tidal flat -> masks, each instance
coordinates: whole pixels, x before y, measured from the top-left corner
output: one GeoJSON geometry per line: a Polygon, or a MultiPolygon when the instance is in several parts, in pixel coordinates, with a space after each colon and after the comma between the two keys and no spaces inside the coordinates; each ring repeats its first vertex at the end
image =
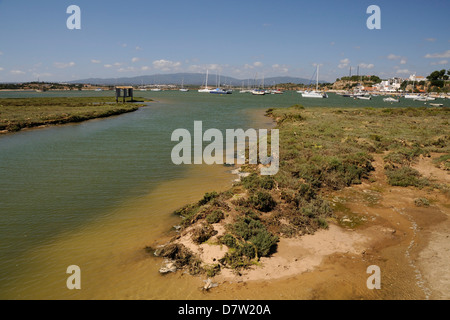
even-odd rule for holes
{"type": "Polygon", "coordinates": [[[134,103],[116,103],[114,97],[47,97],[45,98],[4,98],[0,99],[0,133],[16,132],[26,128],[81,122],[92,119],[108,117],[134,111],[144,104],[138,104],[148,100],[141,99],[133,100],[134,103]]]}
{"type": "Polygon", "coordinates": [[[258,176],[258,165],[244,165],[239,169],[247,174],[230,189],[224,192],[210,192],[197,202],[188,205],[174,212],[182,218],[177,232],[169,242],[155,250],[156,255],[169,259],[177,269],[184,269],[192,275],[210,278],[220,286],[211,289],[211,296],[223,298],[229,290],[245,299],[248,288],[265,287],[263,298],[350,299],[368,298],[373,299],[444,299],[449,295],[449,280],[444,269],[440,272],[435,269],[446,265],[450,258],[441,238],[433,239],[437,235],[448,234],[450,187],[448,183],[450,139],[448,108],[365,108],[358,109],[332,108],[305,108],[299,104],[289,108],[269,109],[266,114],[274,119],[280,132],[280,172],[272,177],[258,176]],[[369,290],[366,285],[366,269],[371,265],[379,266],[383,273],[383,290],[369,290]],[[432,267],[424,257],[433,253],[436,260],[432,267]],[[301,289],[296,284],[307,280],[308,286],[301,289]],[[278,294],[280,288],[295,294],[278,294]]]}

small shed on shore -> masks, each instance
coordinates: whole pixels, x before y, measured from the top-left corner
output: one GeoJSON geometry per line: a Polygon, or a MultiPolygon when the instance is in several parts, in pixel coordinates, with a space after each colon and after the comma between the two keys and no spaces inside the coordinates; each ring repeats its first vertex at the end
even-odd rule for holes
{"type": "Polygon", "coordinates": [[[116,86],[115,88],[115,92],[116,102],[118,103],[120,97],[123,97],[123,101],[124,103],[126,102],[126,98],[129,97],[131,98],[131,101],[133,101],[133,87],[131,86],[116,86]],[[122,92],[123,90],[123,94],[122,96],[122,92]]]}

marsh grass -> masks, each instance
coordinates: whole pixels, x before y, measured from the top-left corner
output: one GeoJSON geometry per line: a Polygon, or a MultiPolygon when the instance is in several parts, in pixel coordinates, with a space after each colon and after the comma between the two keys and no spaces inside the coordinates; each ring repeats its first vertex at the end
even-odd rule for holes
{"type": "MultiPolygon", "coordinates": [[[[38,98],[0,99],[0,131],[5,130],[11,132],[19,131],[24,128],[28,128],[46,125],[52,125],[79,122],[91,119],[107,117],[137,110],[143,104],[121,103],[116,103],[114,97],[90,97],[68,98],[38,98]]],[[[133,102],[144,102],[144,100],[140,99],[133,102]]]]}
{"type": "MultiPolygon", "coordinates": [[[[389,183],[394,186],[423,188],[434,186],[410,166],[421,156],[429,156],[432,151],[444,154],[435,161],[436,166],[448,166],[450,150],[448,121],[450,117],[449,109],[443,108],[392,108],[388,109],[374,108],[359,109],[303,108],[300,104],[284,109],[270,109],[265,113],[276,120],[280,135],[280,170],[274,177],[263,177],[257,174],[257,166],[245,165],[241,170],[252,173],[224,194],[208,193],[197,203],[178,210],[187,225],[207,219],[214,223],[218,218],[214,212],[220,210],[233,219],[231,224],[227,219],[226,233],[219,238],[220,243],[228,247],[228,252],[220,261],[221,266],[236,269],[246,268],[258,263],[259,257],[270,256],[276,249],[276,244],[280,236],[294,237],[313,233],[322,228],[326,229],[331,220],[336,221],[335,210],[340,217],[338,221],[343,226],[355,228],[365,223],[365,218],[353,213],[341,203],[332,203],[326,199],[333,192],[365,181],[369,183],[374,181],[373,154],[384,154],[385,173],[389,183]]],[[[375,191],[362,196],[365,204],[376,205],[380,199],[375,191]]]]}

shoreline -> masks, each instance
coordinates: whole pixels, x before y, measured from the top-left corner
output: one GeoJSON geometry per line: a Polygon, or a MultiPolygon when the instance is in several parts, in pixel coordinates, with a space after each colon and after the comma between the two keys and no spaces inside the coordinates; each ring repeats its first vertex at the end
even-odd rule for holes
{"type": "MultiPolygon", "coordinates": [[[[70,107],[64,111],[67,111],[59,116],[57,115],[53,115],[54,119],[46,119],[40,114],[38,119],[32,119],[32,113],[22,115],[23,120],[13,120],[3,119],[4,124],[0,126],[0,135],[7,134],[11,134],[25,130],[49,127],[74,123],[79,123],[95,119],[102,119],[120,115],[137,111],[140,108],[148,105],[142,102],[154,102],[152,101],[133,101],[125,104],[119,103],[101,104],[103,103],[100,99],[99,102],[80,103],[80,105],[75,107],[76,108],[82,107],[91,108],[91,109],[84,112],[70,114],[70,107]],[[97,107],[105,107],[109,107],[104,111],[97,107]],[[131,106],[128,103],[132,103],[135,105],[131,106]]],[[[58,109],[59,106],[48,105],[43,107],[49,107],[48,113],[63,112],[58,109]]],[[[26,102],[41,98],[27,98],[22,100],[26,102]]],[[[83,97],[86,99],[97,99],[94,97],[83,97]]],[[[8,98],[4,99],[0,99],[0,104],[2,101],[8,101],[8,98]]],[[[52,101],[52,97],[46,100],[52,101]]],[[[41,109],[36,106],[37,111],[41,109]]],[[[53,98],[54,101],[59,98],[53,98]]]]}
{"type": "MultiPolygon", "coordinates": [[[[448,199],[438,190],[424,190],[411,187],[398,187],[388,185],[384,171],[384,159],[381,155],[374,153],[372,163],[375,167],[370,180],[329,193],[326,197],[340,210],[329,221],[329,229],[300,237],[280,237],[276,251],[268,257],[261,257],[256,265],[248,269],[234,270],[223,267],[218,275],[207,276],[208,281],[203,289],[208,290],[208,299],[226,299],[231,295],[241,299],[255,298],[249,293],[250,288],[258,291],[258,299],[277,299],[277,294],[283,295],[282,291],[296,293],[288,299],[412,299],[446,299],[450,290],[449,279],[443,275],[450,260],[448,252],[441,254],[450,230],[449,209],[444,205],[448,199]],[[379,265],[383,273],[383,290],[368,290],[366,283],[368,276],[366,270],[369,265],[379,265]],[[417,198],[432,197],[436,199],[432,206],[420,209],[416,203],[417,198]],[[294,288],[299,281],[308,283],[308,287],[294,288]],[[433,215],[431,221],[423,217],[423,212],[433,215]],[[430,237],[431,230],[437,230],[438,236],[430,237]],[[429,263],[430,257],[434,258],[434,263],[429,263]]],[[[196,244],[188,237],[198,224],[194,224],[175,237],[175,241],[192,251],[207,266],[214,266],[228,252],[226,246],[216,241],[227,232],[224,226],[233,222],[226,217],[225,222],[214,226],[216,233],[211,239],[201,244],[196,244]]],[[[447,177],[441,181],[446,184],[448,173],[433,166],[432,174],[434,178],[447,177]]],[[[432,161],[427,158],[420,158],[418,166],[423,166],[424,161],[432,161]]]]}

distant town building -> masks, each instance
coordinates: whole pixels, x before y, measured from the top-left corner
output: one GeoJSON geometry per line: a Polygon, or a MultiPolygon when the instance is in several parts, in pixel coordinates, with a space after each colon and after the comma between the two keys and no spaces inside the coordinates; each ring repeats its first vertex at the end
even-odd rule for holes
{"type": "Polygon", "coordinates": [[[409,80],[409,81],[413,81],[417,82],[426,81],[427,79],[425,77],[421,76],[417,76],[414,74],[415,75],[410,75],[409,80]]]}
{"type": "Polygon", "coordinates": [[[399,90],[401,85],[404,80],[401,78],[399,78],[395,77],[381,82],[378,84],[376,84],[372,87],[374,87],[378,90],[376,91],[385,92],[395,92],[399,90]]]}

